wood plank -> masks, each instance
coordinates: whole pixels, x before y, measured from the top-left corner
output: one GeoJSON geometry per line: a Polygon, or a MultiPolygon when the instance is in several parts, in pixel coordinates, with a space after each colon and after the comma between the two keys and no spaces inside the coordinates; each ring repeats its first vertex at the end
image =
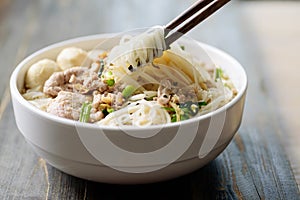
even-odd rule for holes
{"type": "Polygon", "coordinates": [[[20,198],[22,197],[26,198],[33,197],[44,198],[46,194],[47,188],[47,181],[45,181],[47,178],[45,174],[43,162],[32,152],[32,150],[21,135],[18,130],[13,119],[11,104],[6,111],[1,121],[0,130],[0,142],[1,140],[0,151],[0,198],[2,199],[18,197],[20,198]]]}
{"type": "Polygon", "coordinates": [[[28,44],[26,40],[27,33],[28,19],[29,17],[27,9],[21,9],[27,6],[25,1],[21,2],[18,4],[14,4],[10,1],[4,1],[1,5],[0,9],[1,13],[0,24],[0,67],[0,72],[1,76],[0,83],[0,100],[5,92],[6,87],[7,89],[9,77],[16,64],[22,60],[25,57],[27,45],[28,44]],[[16,15],[12,14],[14,13],[19,13],[16,15]]]}
{"type": "Polygon", "coordinates": [[[298,131],[300,128],[299,118],[300,104],[300,93],[298,87],[299,75],[300,71],[299,67],[300,63],[299,57],[300,39],[300,26],[296,25],[295,20],[300,19],[300,6],[299,2],[292,2],[288,3],[284,2],[277,2],[270,5],[265,3],[253,4],[247,4],[248,6],[243,10],[247,15],[249,29],[252,29],[254,36],[259,44],[263,65],[262,70],[265,71],[265,78],[268,84],[269,92],[273,100],[273,104],[277,106],[278,126],[281,126],[281,137],[286,151],[289,158],[299,186],[300,186],[300,137],[298,131]],[[265,19],[259,21],[259,18],[265,19]]]}

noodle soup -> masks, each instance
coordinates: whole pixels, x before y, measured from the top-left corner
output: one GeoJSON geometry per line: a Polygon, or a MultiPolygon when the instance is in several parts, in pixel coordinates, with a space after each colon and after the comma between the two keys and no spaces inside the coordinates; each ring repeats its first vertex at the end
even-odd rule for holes
{"type": "Polygon", "coordinates": [[[27,71],[24,86],[23,97],[35,106],[44,111],[57,116],[81,122],[110,126],[137,126],[141,127],[178,122],[204,114],[219,108],[229,102],[238,92],[222,67],[214,65],[213,61],[209,64],[196,58],[192,53],[178,42],[173,43],[168,49],[164,42],[164,34],[161,27],[154,27],[137,36],[126,35],[122,37],[119,44],[108,50],[99,46],[95,49],[84,49],[74,46],[63,49],[57,56],[55,60],[43,59],[33,64],[27,71]]]}

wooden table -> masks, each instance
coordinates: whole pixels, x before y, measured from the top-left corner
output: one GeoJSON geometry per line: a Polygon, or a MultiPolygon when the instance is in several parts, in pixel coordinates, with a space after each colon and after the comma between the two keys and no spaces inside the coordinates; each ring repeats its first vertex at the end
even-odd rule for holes
{"type": "Polygon", "coordinates": [[[194,1],[174,0],[152,0],[104,1],[46,0],[40,1],[0,0],[0,121],[0,199],[251,199],[299,199],[300,167],[299,128],[299,103],[300,97],[297,80],[299,76],[300,21],[300,3],[246,2],[233,1],[221,11],[189,33],[192,37],[227,51],[239,60],[246,69],[249,79],[249,86],[243,122],[233,141],[219,157],[201,169],[191,174],[165,182],[146,185],[133,185],[129,186],[113,185],[92,182],[73,177],[63,173],[47,164],[33,152],[16,127],[9,92],[9,77],[14,68],[24,57],[41,48],[59,41],[79,36],[108,32],[117,32],[139,27],[147,27],[157,24],[165,24],[194,1]]]}

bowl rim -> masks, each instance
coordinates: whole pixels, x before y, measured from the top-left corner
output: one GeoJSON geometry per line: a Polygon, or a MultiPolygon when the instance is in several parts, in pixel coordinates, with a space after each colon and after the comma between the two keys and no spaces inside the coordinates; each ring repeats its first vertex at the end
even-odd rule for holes
{"type": "Polygon", "coordinates": [[[104,33],[102,34],[98,34],[78,37],[62,41],[49,45],[38,50],[28,56],[19,63],[13,71],[10,78],[10,89],[12,97],[18,101],[23,106],[31,112],[42,117],[54,122],[65,125],[72,126],[86,127],[87,128],[109,130],[120,130],[120,129],[128,131],[145,130],[156,130],[156,129],[177,127],[182,125],[186,125],[198,122],[205,119],[211,118],[211,117],[227,110],[238,102],[243,96],[246,92],[248,86],[248,82],[247,75],[245,70],[239,62],[233,57],[224,51],[217,48],[213,46],[194,40],[205,49],[205,51],[213,52],[228,60],[234,64],[240,71],[242,76],[240,80],[243,80],[241,87],[238,91],[238,93],[232,100],[221,107],[215,110],[209,112],[205,114],[191,118],[187,120],[176,122],[164,124],[147,126],[148,127],[125,126],[119,127],[100,125],[93,124],[80,122],[69,119],[67,119],[50,114],[37,108],[24,99],[17,87],[17,79],[21,70],[24,66],[28,62],[32,59],[37,56],[53,49],[69,45],[74,43],[91,41],[92,40],[103,39],[115,36],[121,33],[104,33]]]}

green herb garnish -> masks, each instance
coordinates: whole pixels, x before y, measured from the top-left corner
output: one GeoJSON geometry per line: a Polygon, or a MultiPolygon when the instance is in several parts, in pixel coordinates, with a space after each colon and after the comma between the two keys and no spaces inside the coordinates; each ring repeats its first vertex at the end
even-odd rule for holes
{"type": "Polygon", "coordinates": [[[171,122],[177,122],[177,118],[176,114],[172,114],[171,117],[171,122]]]}
{"type": "Polygon", "coordinates": [[[87,102],[83,103],[83,106],[82,104],[79,120],[81,122],[88,122],[90,117],[90,112],[92,107],[91,103],[85,103],[87,102]]]}
{"type": "Polygon", "coordinates": [[[172,107],[161,107],[164,109],[169,112],[175,112],[175,109],[172,107]]]}
{"type": "Polygon", "coordinates": [[[180,115],[180,119],[181,121],[186,120],[190,118],[190,116],[186,114],[182,114],[184,115],[180,115]]]}
{"type": "Polygon", "coordinates": [[[115,111],[114,110],[113,108],[106,108],[102,110],[102,112],[105,118],[108,114],[109,114],[115,111]]]}
{"type": "Polygon", "coordinates": [[[198,104],[199,108],[203,107],[201,106],[206,106],[207,104],[207,102],[203,101],[199,101],[198,104]]]}
{"type": "Polygon", "coordinates": [[[193,116],[197,115],[198,112],[201,107],[207,105],[207,102],[202,101],[198,102],[187,101],[187,102],[179,104],[179,107],[181,110],[180,120],[185,120],[191,118],[193,116]]]}
{"type": "Polygon", "coordinates": [[[220,80],[223,74],[223,70],[220,68],[216,68],[216,73],[215,80],[216,82],[219,78],[220,80]]]}
{"type": "Polygon", "coordinates": [[[154,97],[155,96],[151,97],[145,97],[144,99],[148,101],[152,101],[154,97]]]}
{"type": "Polygon", "coordinates": [[[136,90],[134,86],[130,85],[128,85],[123,89],[122,93],[123,97],[127,99],[129,97],[133,94],[135,90],[136,90]]]}
{"type": "Polygon", "coordinates": [[[100,63],[100,67],[98,73],[98,77],[100,78],[104,70],[104,62],[101,58],[100,63]]]}
{"type": "Polygon", "coordinates": [[[109,114],[107,110],[108,109],[103,109],[102,112],[105,118],[108,114],[109,114]]]}
{"type": "Polygon", "coordinates": [[[113,86],[115,84],[115,80],[113,79],[108,79],[110,80],[106,80],[107,85],[109,86],[113,86]]]}
{"type": "Polygon", "coordinates": [[[112,71],[108,71],[107,74],[108,76],[112,76],[113,75],[112,71]]]}
{"type": "Polygon", "coordinates": [[[110,113],[114,112],[114,109],[112,108],[107,108],[107,112],[110,113]]]}

